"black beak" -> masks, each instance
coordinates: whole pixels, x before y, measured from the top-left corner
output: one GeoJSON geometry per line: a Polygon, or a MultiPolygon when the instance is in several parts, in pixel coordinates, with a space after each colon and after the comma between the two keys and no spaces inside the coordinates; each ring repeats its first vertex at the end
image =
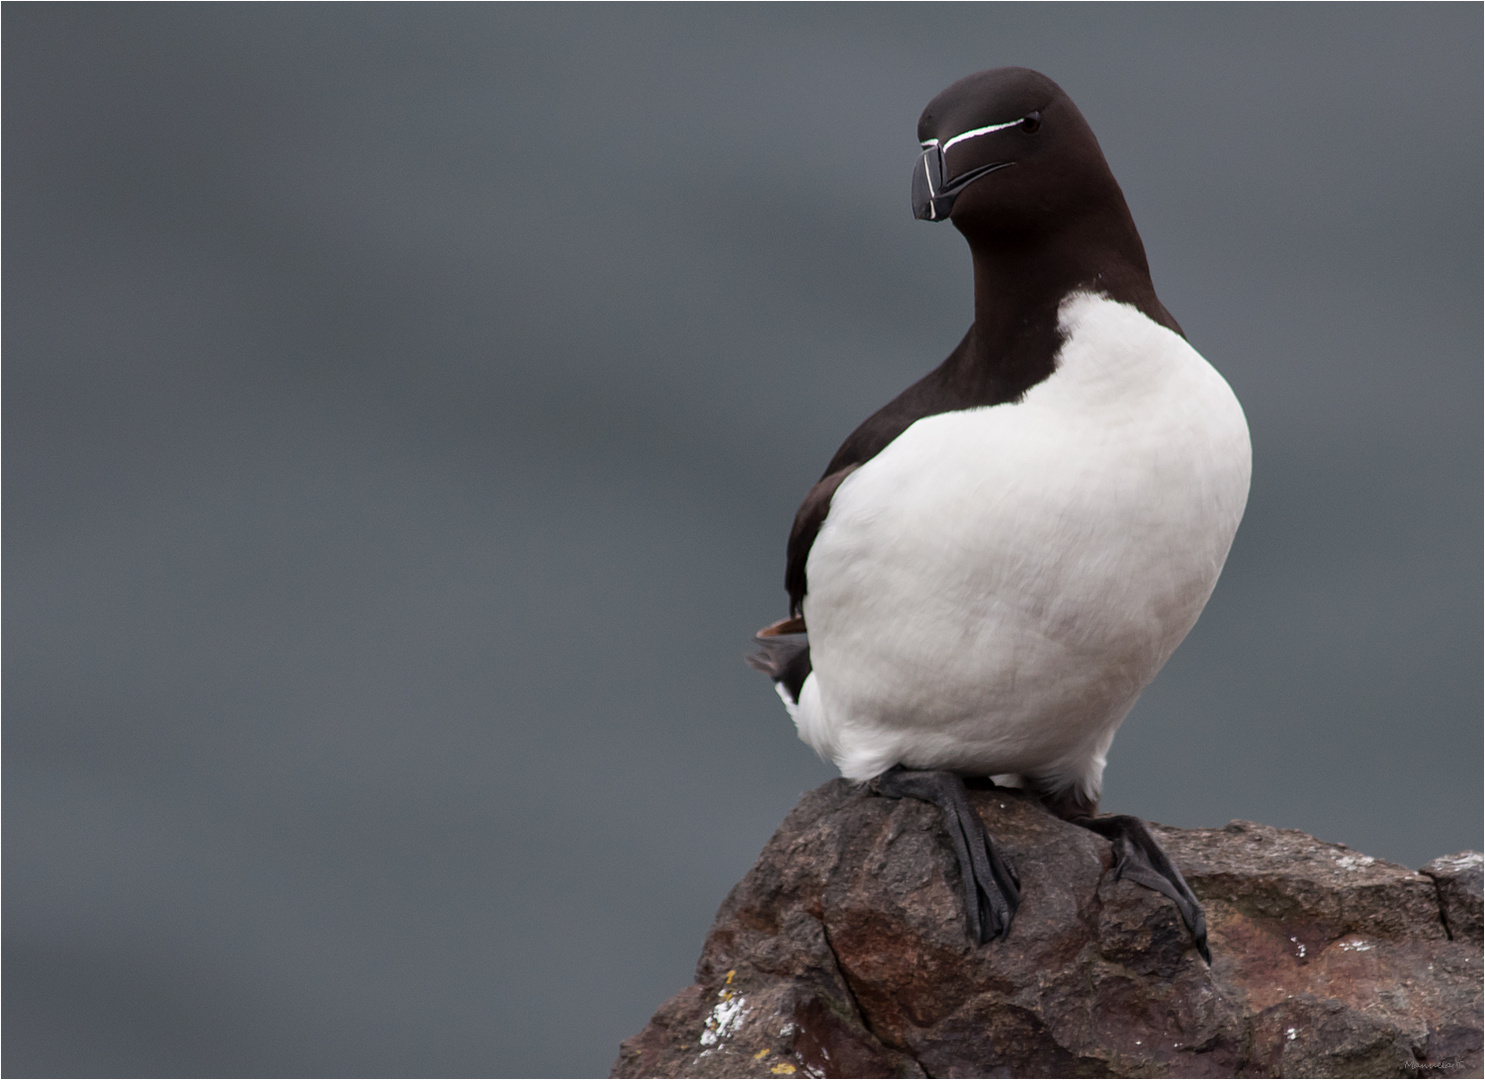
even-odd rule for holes
{"type": "Polygon", "coordinates": [[[914,216],[918,220],[941,221],[948,218],[958,194],[975,180],[993,171],[1009,166],[1014,162],[998,162],[976,168],[946,184],[944,180],[944,159],[942,150],[936,140],[924,145],[923,152],[914,170],[912,182],[912,205],[914,216]]]}

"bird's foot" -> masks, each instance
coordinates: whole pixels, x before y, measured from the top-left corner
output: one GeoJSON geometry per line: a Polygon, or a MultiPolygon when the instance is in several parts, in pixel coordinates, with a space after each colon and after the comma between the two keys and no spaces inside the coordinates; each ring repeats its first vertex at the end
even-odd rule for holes
{"type": "Polygon", "coordinates": [[[1198,951],[1210,966],[1211,960],[1204,910],[1180,873],[1140,819],[1129,815],[1090,816],[1072,816],[1069,821],[1095,832],[1111,841],[1116,860],[1115,879],[1125,878],[1163,894],[1174,902],[1191,933],[1198,951]]]}
{"type": "Polygon", "coordinates": [[[872,788],[877,794],[891,798],[912,797],[939,806],[956,855],[964,888],[966,912],[971,937],[978,945],[1006,936],[1020,897],[1018,877],[991,840],[982,820],[970,804],[964,782],[957,774],[944,771],[916,770],[896,766],[872,780],[872,788]]]}

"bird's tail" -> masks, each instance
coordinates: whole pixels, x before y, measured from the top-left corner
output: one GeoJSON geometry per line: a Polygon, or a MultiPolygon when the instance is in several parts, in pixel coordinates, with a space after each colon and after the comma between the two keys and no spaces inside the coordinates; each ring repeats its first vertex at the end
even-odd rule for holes
{"type": "Polygon", "coordinates": [[[788,705],[797,704],[805,680],[812,670],[807,632],[802,618],[793,618],[780,621],[761,630],[755,636],[759,651],[745,657],[750,666],[763,673],[773,680],[788,705]]]}

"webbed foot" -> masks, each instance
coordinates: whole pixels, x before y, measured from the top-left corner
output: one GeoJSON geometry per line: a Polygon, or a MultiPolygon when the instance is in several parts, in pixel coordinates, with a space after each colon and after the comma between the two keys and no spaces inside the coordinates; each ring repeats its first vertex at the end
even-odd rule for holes
{"type": "Polygon", "coordinates": [[[968,925],[971,937],[978,945],[1006,935],[1020,899],[1019,880],[990,837],[982,820],[970,804],[964,782],[959,775],[945,771],[914,770],[896,766],[872,780],[873,791],[888,798],[912,797],[939,806],[956,855],[963,884],[968,925]]]}
{"type": "Polygon", "coordinates": [[[1197,949],[1210,966],[1212,959],[1208,943],[1204,910],[1179,871],[1164,852],[1141,819],[1129,815],[1074,816],[1067,820],[1111,840],[1116,861],[1115,879],[1125,878],[1165,895],[1175,903],[1192,935],[1197,949]]]}

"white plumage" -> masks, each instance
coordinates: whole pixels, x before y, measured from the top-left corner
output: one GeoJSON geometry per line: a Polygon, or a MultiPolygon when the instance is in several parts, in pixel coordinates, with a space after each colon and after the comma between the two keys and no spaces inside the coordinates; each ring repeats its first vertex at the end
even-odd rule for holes
{"type": "Polygon", "coordinates": [[[1128,305],[1086,292],[1065,297],[1058,316],[1065,340],[1054,373],[1016,402],[922,417],[841,483],[808,557],[805,608],[813,670],[791,710],[801,738],[853,780],[872,777],[896,764],[982,775],[1019,774],[1054,792],[1076,786],[1089,799],[1098,798],[1107,749],[1121,720],[1193,625],[1216,583],[1246,503],[1251,455],[1244,413],[1226,382],[1185,340],[1128,305]]]}

